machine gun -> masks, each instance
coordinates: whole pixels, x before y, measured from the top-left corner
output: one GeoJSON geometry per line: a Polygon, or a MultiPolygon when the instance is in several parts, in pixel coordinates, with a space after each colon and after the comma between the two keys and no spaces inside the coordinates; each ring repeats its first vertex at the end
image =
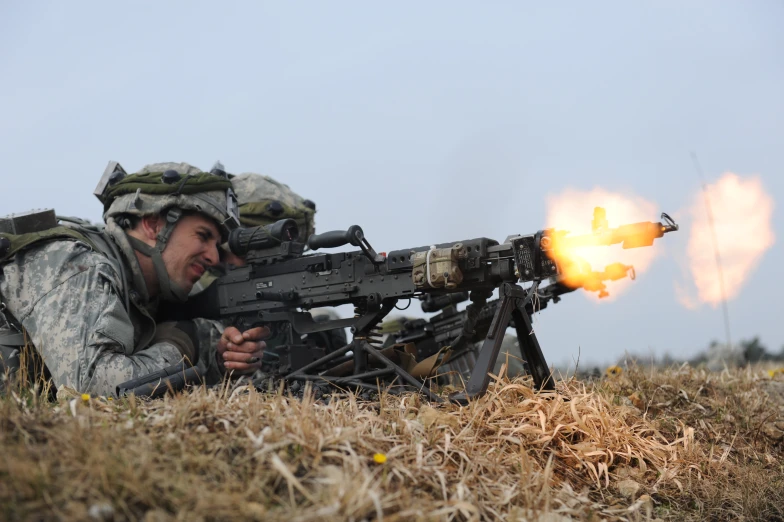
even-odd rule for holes
{"type": "Polygon", "coordinates": [[[375,328],[401,301],[428,295],[435,297],[469,291],[473,312],[466,315],[463,332],[452,344],[456,351],[471,340],[478,316],[495,290],[499,290],[499,299],[465,391],[449,397],[460,404],[484,393],[507,326],[512,320],[528,368],[538,389],[554,390],[553,380],[533,330],[527,306],[535,300],[541,282],[568,275],[571,281],[582,267],[562,254],[572,246],[578,247],[623,244],[624,249],[649,245],[666,233],[678,230],[678,225],[663,212],[661,222],[641,222],[612,229],[607,227],[603,209],[596,208],[592,235],[569,237],[566,232],[549,229],[530,234],[509,236],[502,244],[486,237],[379,253],[373,249],[359,226],[310,236],[306,244],[314,253],[303,254],[305,245],[298,241],[296,222],[288,218],[267,226],[233,230],[228,242],[231,252],[246,259],[246,266],[232,268],[203,293],[200,315],[230,321],[241,330],[264,324],[288,323],[299,335],[348,327],[353,335],[351,343],[328,354],[304,345],[289,345],[290,363],[285,379],[291,381],[328,381],[333,383],[375,389],[377,380],[393,377],[426,394],[431,400],[442,401],[427,386],[373,346],[375,328]],[[308,312],[310,308],[353,304],[355,317],[316,323],[308,312]],[[327,375],[329,368],[352,360],[354,368],[350,376],[327,375]],[[348,245],[360,248],[355,252],[326,253],[314,251],[348,245]],[[369,357],[384,367],[377,369],[369,368],[369,357]],[[532,283],[525,289],[519,283],[532,283]]]}

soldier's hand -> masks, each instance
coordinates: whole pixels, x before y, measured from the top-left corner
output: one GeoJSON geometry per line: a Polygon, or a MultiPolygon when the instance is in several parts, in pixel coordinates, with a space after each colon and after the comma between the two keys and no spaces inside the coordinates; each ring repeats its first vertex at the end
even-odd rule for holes
{"type": "Polygon", "coordinates": [[[266,344],[263,340],[271,334],[268,327],[257,327],[241,333],[237,328],[229,326],[225,329],[218,343],[217,354],[218,362],[226,371],[230,371],[237,375],[250,374],[261,368],[261,360],[266,344]]]}

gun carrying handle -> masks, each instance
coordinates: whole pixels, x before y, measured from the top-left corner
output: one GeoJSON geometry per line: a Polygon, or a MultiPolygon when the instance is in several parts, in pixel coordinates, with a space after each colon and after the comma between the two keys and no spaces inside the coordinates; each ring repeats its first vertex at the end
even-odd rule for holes
{"type": "Polygon", "coordinates": [[[364,235],[362,229],[358,225],[354,225],[345,231],[336,230],[318,234],[311,235],[308,239],[307,244],[310,249],[315,250],[322,248],[333,248],[349,244],[356,246],[360,246],[360,242],[364,235]]]}

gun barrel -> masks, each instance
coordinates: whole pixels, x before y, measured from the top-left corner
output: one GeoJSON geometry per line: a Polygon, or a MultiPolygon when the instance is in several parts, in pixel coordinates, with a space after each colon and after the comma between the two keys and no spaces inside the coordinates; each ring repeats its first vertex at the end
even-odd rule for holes
{"type": "Polygon", "coordinates": [[[175,391],[182,389],[186,385],[201,382],[201,374],[198,368],[189,365],[184,361],[139,378],[133,379],[120,384],[116,388],[116,393],[119,398],[132,393],[138,397],[143,397],[156,398],[166,393],[170,386],[175,391]]]}
{"type": "Polygon", "coordinates": [[[568,249],[595,246],[608,246],[622,243],[624,249],[652,246],[655,239],[660,238],[666,233],[674,231],[678,229],[677,225],[658,222],[639,222],[631,224],[622,225],[616,228],[606,228],[590,234],[572,237],[566,237],[558,239],[559,247],[568,249]]]}

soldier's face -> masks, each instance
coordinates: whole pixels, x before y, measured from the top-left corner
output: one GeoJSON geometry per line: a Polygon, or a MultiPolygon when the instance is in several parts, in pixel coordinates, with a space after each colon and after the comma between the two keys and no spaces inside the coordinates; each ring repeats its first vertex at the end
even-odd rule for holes
{"type": "Polygon", "coordinates": [[[189,291],[205,272],[207,268],[217,264],[219,260],[218,248],[220,241],[220,234],[217,225],[211,220],[198,214],[190,214],[182,217],[177,223],[163,252],[162,257],[171,281],[184,290],[189,291]]]}

